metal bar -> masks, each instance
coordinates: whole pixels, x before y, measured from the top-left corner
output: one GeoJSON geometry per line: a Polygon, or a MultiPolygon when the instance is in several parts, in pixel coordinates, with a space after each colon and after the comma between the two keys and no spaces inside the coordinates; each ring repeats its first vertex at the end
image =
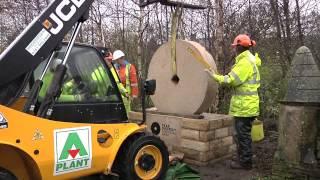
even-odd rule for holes
{"type": "Polygon", "coordinates": [[[72,36],[71,35],[71,39],[68,44],[65,56],[64,57],[62,64],[65,65],[66,65],[68,57],[69,57],[72,49],[74,45],[77,35],[79,32],[81,28],[82,22],[78,22],[75,27],[75,31],[74,29],[72,36]]]}
{"type": "Polygon", "coordinates": [[[54,50],[51,54],[47,63],[44,70],[41,75],[39,79],[39,80],[43,80],[44,77],[46,73],[49,68],[54,56],[55,51],[54,50]]]}
{"type": "Polygon", "coordinates": [[[156,3],[161,1],[159,0],[148,0],[146,1],[140,0],[139,6],[141,7],[145,7],[151,4],[156,3]]]}
{"type": "Polygon", "coordinates": [[[179,6],[183,8],[192,9],[206,9],[207,7],[203,5],[192,4],[188,3],[175,1],[169,0],[160,0],[160,3],[163,5],[169,6],[173,6],[175,7],[179,6]]]}
{"type": "Polygon", "coordinates": [[[189,3],[178,2],[167,0],[140,0],[140,2],[139,6],[142,7],[148,6],[148,5],[159,2],[161,4],[167,6],[171,6],[175,7],[179,6],[183,8],[192,9],[206,9],[207,7],[203,5],[187,4],[189,3]]]}
{"type": "Polygon", "coordinates": [[[143,87],[142,86],[141,95],[141,99],[142,111],[143,119],[142,117],[142,122],[139,123],[139,125],[143,125],[146,121],[146,101],[145,103],[146,99],[146,86],[145,82],[146,82],[145,80],[141,80],[141,83],[143,87]]]}

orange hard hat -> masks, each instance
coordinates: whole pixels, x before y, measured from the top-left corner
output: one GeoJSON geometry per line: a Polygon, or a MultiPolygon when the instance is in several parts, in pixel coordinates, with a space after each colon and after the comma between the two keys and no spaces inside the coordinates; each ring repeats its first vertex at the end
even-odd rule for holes
{"type": "Polygon", "coordinates": [[[255,46],[256,44],[257,43],[253,40],[251,40],[249,36],[245,34],[241,34],[239,35],[235,38],[233,43],[232,46],[233,47],[235,47],[239,45],[239,46],[248,47],[255,46]]]}

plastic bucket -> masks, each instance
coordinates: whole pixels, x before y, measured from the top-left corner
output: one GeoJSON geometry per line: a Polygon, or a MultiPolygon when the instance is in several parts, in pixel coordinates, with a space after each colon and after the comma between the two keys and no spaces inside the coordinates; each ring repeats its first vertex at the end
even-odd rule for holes
{"type": "Polygon", "coordinates": [[[258,142],[264,139],[264,137],[263,122],[261,121],[256,119],[253,123],[252,129],[251,132],[252,141],[254,142],[258,142]]]}

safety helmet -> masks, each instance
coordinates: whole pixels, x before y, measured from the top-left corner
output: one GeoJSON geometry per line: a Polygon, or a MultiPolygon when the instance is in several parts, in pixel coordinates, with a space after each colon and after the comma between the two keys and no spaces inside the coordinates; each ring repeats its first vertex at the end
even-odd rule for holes
{"type": "Polygon", "coordinates": [[[235,47],[239,45],[239,46],[248,47],[255,46],[256,44],[257,43],[253,40],[251,40],[249,36],[245,34],[241,34],[239,35],[235,38],[233,43],[232,46],[233,47],[235,47]]]}
{"type": "Polygon", "coordinates": [[[119,59],[125,56],[124,52],[120,51],[122,50],[117,50],[115,51],[114,51],[113,55],[113,59],[112,60],[114,61],[119,59]]]}

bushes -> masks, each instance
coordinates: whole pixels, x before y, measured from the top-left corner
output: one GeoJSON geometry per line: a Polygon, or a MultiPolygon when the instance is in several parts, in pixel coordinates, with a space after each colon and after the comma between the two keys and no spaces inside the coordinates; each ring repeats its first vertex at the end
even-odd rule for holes
{"type": "Polygon", "coordinates": [[[261,67],[260,71],[261,77],[260,97],[261,105],[260,103],[260,108],[261,112],[260,115],[262,119],[272,119],[276,120],[278,118],[279,110],[279,101],[281,101],[285,95],[287,89],[286,86],[287,80],[282,76],[281,67],[276,65],[265,64],[261,67]]]}

